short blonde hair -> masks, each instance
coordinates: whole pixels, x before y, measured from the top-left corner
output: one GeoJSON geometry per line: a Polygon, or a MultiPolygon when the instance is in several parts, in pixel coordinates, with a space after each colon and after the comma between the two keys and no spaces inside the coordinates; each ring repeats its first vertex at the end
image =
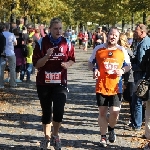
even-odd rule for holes
{"type": "Polygon", "coordinates": [[[62,20],[60,18],[54,17],[56,18],[51,19],[50,24],[50,28],[51,28],[53,24],[58,23],[62,23],[62,20]]]}
{"type": "Polygon", "coordinates": [[[135,34],[131,31],[127,31],[126,34],[127,38],[133,38],[133,34],[135,34]]]}
{"type": "Polygon", "coordinates": [[[130,48],[130,45],[128,43],[128,39],[126,35],[127,34],[121,33],[120,32],[119,42],[120,46],[122,46],[126,48],[130,48]]]}

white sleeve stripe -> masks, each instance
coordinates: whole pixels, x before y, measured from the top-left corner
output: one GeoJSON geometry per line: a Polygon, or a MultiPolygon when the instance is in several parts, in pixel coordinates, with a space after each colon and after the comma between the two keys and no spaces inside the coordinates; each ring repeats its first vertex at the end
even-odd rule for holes
{"type": "Polygon", "coordinates": [[[104,44],[100,44],[102,45],[97,45],[93,50],[91,57],[89,58],[89,62],[91,62],[92,63],[96,56],[96,51],[100,49],[100,48],[104,48],[104,44]]]}

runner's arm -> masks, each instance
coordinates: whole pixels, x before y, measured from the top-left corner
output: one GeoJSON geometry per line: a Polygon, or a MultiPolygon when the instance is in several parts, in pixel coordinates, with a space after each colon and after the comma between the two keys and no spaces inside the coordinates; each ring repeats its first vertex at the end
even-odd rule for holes
{"type": "Polygon", "coordinates": [[[100,48],[101,48],[101,45],[97,45],[99,46],[96,46],[93,50],[92,54],[88,61],[88,69],[89,71],[93,71],[93,67],[95,66],[96,62],[96,57],[95,59],[96,55],[96,51],[100,48]]]}
{"type": "Polygon", "coordinates": [[[74,64],[74,61],[72,60],[70,60],[66,62],[62,62],[61,65],[64,69],[67,69],[74,64]]]}
{"type": "Polygon", "coordinates": [[[92,60],[94,61],[90,62],[89,60],[88,65],[88,70],[91,71],[95,71],[97,65],[96,64],[96,58],[92,60]]]}
{"type": "Polygon", "coordinates": [[[67,69],[74,64],[75,60],[74,49],[75,49],[73,45],[71,43],[70,47],[71,46],[68,51],[68,57],[67,62],[62,62],[61,65],[64,69],[67,69]]]}
{"type": "Polygon", "coordinates": [[[48,60],[49,58],[52,54],[54,50],[54,48],[49,48],[47,51],[47,52],[44,57],[40,58],[37,62],[35,66],[37,69],[44,66],[48,60]]]}
{"type": "Polygon", "coordinates": [[[44,66],[48,60],[49,56],[47,55],[44,56],[44,57],[38,60],[35,66],[36,68],[37,69],[44,66]]]}
{"type": "Polygon", "coordinates": [[[40,47],[38,43],[37,41],[34,49],[33,52],[32,60],[33,62],[33,66],[37,67],[35,68],[40,68],[40,67],[44,66],[47,61],[49,57],[49,56],[44,54],[44,53],[41,52],[40,47]]]}

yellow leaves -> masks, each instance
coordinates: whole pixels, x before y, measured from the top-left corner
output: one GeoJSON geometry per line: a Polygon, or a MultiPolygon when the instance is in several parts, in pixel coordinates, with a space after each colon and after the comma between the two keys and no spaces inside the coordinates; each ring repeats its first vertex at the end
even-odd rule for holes
{"type": "Polygon", "coordinates": [[[23,114],[25,111],[25,109],[21,108],[20,108],[15,111],[19,114],[23,114]]]}
{"type": "Polygon", "coordinates": [[[139,147],[137,148],[144,148],[144,147],[148,142],[148,140],[147,139],[143,139],[135,137],[133,138],[132,138],[130,142],[131,142],[131,144],[135,147],[137,147],[136,143],[140,143],[139,147]]]}

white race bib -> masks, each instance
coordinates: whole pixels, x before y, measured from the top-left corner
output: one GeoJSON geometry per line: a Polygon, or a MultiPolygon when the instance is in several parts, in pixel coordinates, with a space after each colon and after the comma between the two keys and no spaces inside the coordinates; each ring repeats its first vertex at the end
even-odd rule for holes
{"type": "Polygon", "coordinates": [[[107,73],[110,74],[115,74],[115,70],[117,70],[119,65],[118,63],[104,62],[104,66],[106,70],[107,73]]]}
{"type": "Polygon", "coordinates": [[[61,72],[46,72],[45,70],[45,83],[61,83],[61,72]]]}

